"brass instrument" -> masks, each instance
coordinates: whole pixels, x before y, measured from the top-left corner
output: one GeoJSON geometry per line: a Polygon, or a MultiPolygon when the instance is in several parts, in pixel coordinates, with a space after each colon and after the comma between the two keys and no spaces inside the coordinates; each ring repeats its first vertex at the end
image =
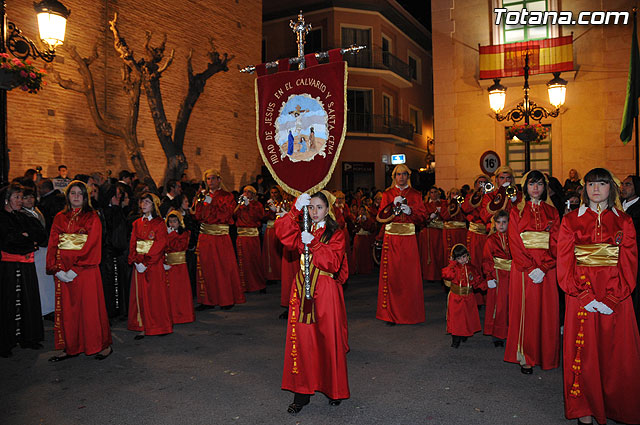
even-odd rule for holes
{"type": "Polygon", "coordinates": [[[402,214],[402,207],[403,203],[405,206],[407,203],[406,198],[402,198],[402,200],[400,203],[396,204],[393,205],[393,214],[396,216],[400,216],[398,215],[402,214]]]}
{"type": "Polygon", "coordinates": [[[507,187],[505,191],[506,192],[506,196],[510,198],[517,195],[517,188],[515,185],[511,185],[507,187]]]}
{"type": "Polygon", "coordinates": [[[387,223],[393,220],[394,217],[402,214],[402,210],[401,205],[408,203],[404,197],[402,202],[396,205],[393,200],[383,208],[379,210],[377,217],[377,221],[381,223],[387,223]]]}
{"type": "Polygon", "coordinates": [[[372,254],[374,263],[379,266],[381,261],[382,255],[383,241],[381,240],[376,240],[372,246],[372,254]]]}
{"type": "Polygon", "coordinates": [[[205,201],[207,194],[205,191],[200,191],[196,196],[196,203],[203,202],[205,201]]]}
{"type": "Polygon", "coordinates": [[[464,201],[464,197],[461,195],[459,195],[453,198],[458,205],[461,205],[464,201]]]}
{"type": "Polygon", "coordinates": [[[481,188],[484,194],[492,192],[495,188],[495,186],[490,182],[488,182],[481,185],[481,188]]]}
{"type": "Polygon", "coordinates": [[[496,192],[495,195],[491,201],[487,206],[487,211],[494,215],[497,211],[505,209],[510,201],[510,198],[517,196],[517,188],[514,184],[506,187],[504,186],[500,187],[496,192]]]}
{"type": "Polygon", "coordinates": [[[242,195],[239,195],[237,202],[238,205],[240,205],[244,203],[244,195],[240,194],[242,195]]]}

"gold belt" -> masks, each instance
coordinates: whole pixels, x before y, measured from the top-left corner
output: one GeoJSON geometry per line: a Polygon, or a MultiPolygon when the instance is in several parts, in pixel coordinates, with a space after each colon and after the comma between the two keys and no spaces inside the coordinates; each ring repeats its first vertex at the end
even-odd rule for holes
{"type": "Polygon", "coordinates": [[[595,266],[617,266],[619,254],[619,246],[612,245],[604,243],[575,245],[574,250],[577,265],[594,267],[595,266]]]}
{"type": "Polygon", "coordinates": [[[248,237],[255,237],[259,236],[259,233],[257,228],[251,227],[238,227],[237,230],[237,236],[248,237]]]}
{"type": "Polygon", "coordinates": [[[268,220],[267,223],[267,228],[274,228],[275,220],[268,220]]]}
{"type": "Polygon", "coordinates": [[[496,257],[493,257],[494,264],[494,268],[498,270],[508,271],[512,270],[511,269],[512,260],[505,259],[496,257]]]}
{"type": "Polygon", "coordinates": [[[486,225],[482,223],[478,223],[470,222],[469,224],[469,228],[468,230],[472,232],[477,234],[486,235],[487,233],[486,225]]]}
{"type": "Polygon", "coordinates": [[[226,224],[211,224],[201,223],[200,228],[200,233],[208,235],[229,235],[229,226],[226,224]]]}
{"type": "Polygon", "coordinates": [[[444,229],[466,229],[466,224],[465,222],[455,221],[445,221],[444,224],[444,229]]]}
{"type": "Polygon", "coordinates": [[[415,235],[415,225],[412,223],[387,223],[385,226],[385,234],[397,236],[404,236],[415,235]]]}
{"type": "Polygon", "coordinates": [[[550,235],[548,232],[540,231],[541,232],[533,231],[526,231],[519,234],[522,240],[525,248],[530,249],[549,249],[549,239],[550,235]]]}
{"type": "Polygon", "coordinates": [[[371,233],[363,229],[360,229],[357,233],[356,235],[365,236],[367,236],[371,234],[371,233]]]}
{"type": "Polygon", "coordinates": [[[452,293],[463,296],[468,295],[472,292],[472,287],[470,286],[461,286],[457,284],[453,283],[452,282],[450,289],[452,293]]]}
{"type": "Polygon", "coordinates": [[[62,250],[81,250],[84,246],[88,238],[87,234],[61,233],[59,236],[58,248],[62,250]]]}
{"type": "MultiPolygon", "coordinates": [[[[319,269],[319,268],[316,267],[319,273],[319,275],[326,276],[333,278],[333,274],[319,269]]],[[[300,258],[300,264],[302,272],[304,273],[304,258],[303,254],[300,258]]],[[[311,263],[311,257],[310,259],[310,265],[311,263]]]]}
{"type": "Polygon", "coordinates": [[[154,242],[154,240],[137,240],[136,245],[136,252],[139,254],[147,254],[150,250],[154,242]]]}
{"type": "Polygon", "coordinates": [[[165,254],[166,263],[169,265],[174,265],[185,264],[186,262],[186,251],[180,251],[178,252],[170,252],[165,254]]]}
{"type": "Polygon", "coordinates": [[[427,226],[428,228],[443,229],[444,227],[444,223],[440,220],[434,220],[430,222],[429,222],[427,226]]]}

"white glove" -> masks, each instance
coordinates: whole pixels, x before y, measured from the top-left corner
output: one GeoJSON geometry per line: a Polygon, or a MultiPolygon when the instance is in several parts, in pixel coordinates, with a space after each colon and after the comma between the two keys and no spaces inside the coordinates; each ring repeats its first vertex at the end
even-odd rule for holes
{"type": "Polygon", "coordinates": [[[284,217],[282,216],[286,215],[287,212],[285,211],[283,211],[278,213],[275,215],[279,218],[284,217]]]}
{"type": "Polygon", "coordinates": [[[55,275],[57,278],[63,282],[67,283],[71,281],[72,280],[68,278],[66,272],[62,271],[60,271],[55,274],[55,275]]]}
{"type": "Polygon", "coordinates": [[[596,300],[594,300],[585,305],[584,307],[586,311],[591,312],[596,312],[596,308],[595,307],[600,303],[596,300]]]}
{"type": "Polygon", "coordinates": [[[438,215],[435,213],[431,213],[430,215],[430,219],[432,220],[438,215]]]}
{"type": "Polygon", "coordinates": [[[406,204],[401,204],[400,208],[402,212],[406,214],[407,215],[411,215],[411,208],[406,204]]]}
{"type": "Polygon", "coordinates": [[[204,202],[207,203],[211,203],[212,199],[213,198],[209,195],[208,194],[205,198],[204,202]]]}
{"type": "Polygon", "coordinates": [[[301,238],[302,242],[306,245],[310,243],[314,238],[314,236],[310,233],[306,231],[303,231],[301,234],[301,238]]]}
{"type": "Polygon", "coordinates": [[[268,205],[270,210],[274,212],[278,211],[277,210],[277,208],[273,200],[271,199],[270,198],[267,202],[268,205]]]}
{"type": "Polygon", "coordinates": [[[163,264],[164,270],[166,271],[170,270],[172,266],[171,265],[163,264]]]}
{"type": "Polygon", "coordinates": [[[510,198],[511,202],[516,202],[517,200],[517,196],[513,196],[510,198]]]}
{"type": "Polygon", "coordinates": [[[502,187],[507,187],[511,185],[511,183],[509,182],[504,182],[502,185],[502,187]]]}
{"type": "Polygon", "coordinates": [[[310,203],[310,198],[311,198],[309,194],[303,193],[297,199],[295,203],[295,206],[297,210],[302,211],[304,206],[308,206],[310,203]]]}
{"type": "Polygon", "coordinates": [[[135,263],[136,271],[137,269],[138,273],[143,273],[145,272],[147,268],[144,264],[140,263],[135,263]]]}
{"type": "Polygon", "coordinates": [[[497,287],[497,281],[494,279],[492,279],[487,281],[487,285],[489,289],[493,289],[497,287]]]}
{"type": "Polygon", "coordinates": [[[403,202],[405,198],[401,196],[396,196],[394,199],[394,203],[395,205],[399,204],[403,202]]]}
{"type": "Polygon", "coordinates": [[[534,283],[538,284],[542,282],[544,278],[545,274],[540,268],[535,269],[529,273],[529,276],[533,282],[534,283]]]}
{"type": "Polygon", "coordinates": [[[441,211],[441,207],[437,207],[436,209],[439,214],[441,211]]]}
{"type": "Polygon", "coordinates": [[[66,272],[66,275],[69,280],[69,282],[73,280],[78,276],[76,272],[71,269],[66,272]]]}
{"type": "Polygon", "coordinates": [[[596,311],[602,314],[609,315],[613,313],[613,310],[605,304],[601,302],[596,301],[597,304],[594,307],[596,311]]]}
{"type": "Polygon", "coordinates": [[[247,206],[248,206],[250,201],[249,200],[246,196],[244,196],[242,197],[244,205],[247,206]]]}

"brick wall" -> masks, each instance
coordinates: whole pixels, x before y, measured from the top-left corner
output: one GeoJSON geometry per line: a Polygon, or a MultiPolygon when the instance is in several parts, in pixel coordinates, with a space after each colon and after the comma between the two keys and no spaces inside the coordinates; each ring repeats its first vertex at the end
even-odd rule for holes
{"type": "MultiPolygon", "coordinates": [[[[189,163],[188,176],[200,178],[202,171],[212,167],[220,169],[228,187],[237,187],[252,181],[262,164],[256,145],[255,124],[254,77],[238,73],[238,67],[260,62],[262,30],[262,0],[193,0],[188,2],[152,0],[63,0],[72,13],[67,24],[66,42],[75,46],[83,57],[90,56],[94,44],[98,45],[99,58],[91,65],[99,105],[106,118],[115,124],[123,123],[128,107],[121,85],[121,61],[113,47],[113,36],[107,25],[117,11],[119,30],[138,59],[142,55],[146,29],[154,32],[153,45],[159,44],[163,33],[167,34],[167,54],[175,48],[175,61],[164,74],[161,81],[165,110],[169,121],[174,125],[180,103],[186,92],[186,57],[192,47],[194,72],[201,72],[207,63],[208,38],[212,37],[219,52],[234,55],[227,72],[214,75],[208,82],[192,113],[185,140],[184,153],[189,163]]],[[[48,79],[48,85],[37,96],[14,90],[8,93],[8,144],[10,151],[10,178],[21,175],[26,169],[41,165],[45,176],[56,176],[58,164],[65,163],[71,174],[110,170],[116,175],[123,167],[132,170],[123,140],[103,135],[96,127],[89,113],[84,95],[61,88],[48,79]]],[[[141,97],[138,130],[139,141],[144,144],[143,153],[154,179],[160,183],[167,162],[155,132],[145,93],[141,97]]],[[[31,1],[6,0],[8,17],[30,38],[37,39],[37,24],[31,1]]],[[[67,53],[60,51],[54,64],[64,77],[82,82],[75,65],[67,53]]],[[[39,59],[36,64],[43,67],[43,62],[39,59]]]]}

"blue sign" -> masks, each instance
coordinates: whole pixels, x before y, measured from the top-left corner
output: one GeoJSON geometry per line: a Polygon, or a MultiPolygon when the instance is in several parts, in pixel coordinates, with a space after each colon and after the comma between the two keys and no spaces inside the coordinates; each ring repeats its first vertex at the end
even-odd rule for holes
{"type": "Polygon", "coordinates": [[[391,157],[391,163],[394,165],[400,164],[404,164],[406,161],[406,159],[405,154],[393,154],[391,157]]]}

